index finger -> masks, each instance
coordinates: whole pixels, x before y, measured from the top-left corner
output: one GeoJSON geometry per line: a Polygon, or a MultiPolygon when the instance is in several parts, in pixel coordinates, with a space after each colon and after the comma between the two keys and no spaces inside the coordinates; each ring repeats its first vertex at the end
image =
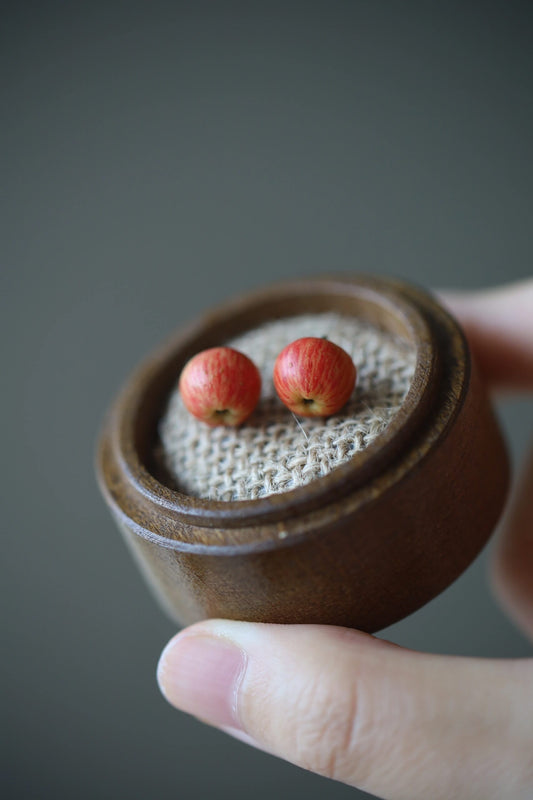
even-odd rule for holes
{"type": "Polygon", "coordinates": [[[444,291],[440,293],[441,302],[455,315],[464,329],[475,358],[484,379],[496,389],[533,392],[533,279],[498,288],[474,292],[444,291]]]}

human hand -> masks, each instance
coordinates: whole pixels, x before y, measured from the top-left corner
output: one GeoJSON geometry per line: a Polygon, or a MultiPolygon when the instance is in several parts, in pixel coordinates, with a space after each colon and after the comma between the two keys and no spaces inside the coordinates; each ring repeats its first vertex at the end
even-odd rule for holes
{"type": "MultiPolygon", "coordinates": [[[[480,659],[417,653],[351,629],[311,625],[277,625],[209,619],[180,632],[165,648],[157,668],[161,690],[171,704],[257,747],[313,771],[360,788],[387,800],[473,800],[524,800],[533,796],[533,659],[480,659]]],[[[445,294],[442,298],[463,324],[484,379],[494,388],[533,391],[533,281],[501,289],[471,294],[445,294]]],[[[507,511],[494,557],[492,575],[495,588],[511,616],[533,640],[533,454],[531,450],[507,511]]]]}

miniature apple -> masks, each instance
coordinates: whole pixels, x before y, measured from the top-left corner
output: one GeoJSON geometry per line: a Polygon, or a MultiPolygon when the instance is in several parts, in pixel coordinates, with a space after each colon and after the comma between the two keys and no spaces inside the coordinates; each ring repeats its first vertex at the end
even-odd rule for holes
{"type": "Polygon", "coordinates": [[[232,426],[240,425],[253,411],[258,401],[261,389],[261,376],[255,364],[244,354],[230,347],[215,347],[200,352],[187,362],[180,376],[179,389],[184,403],[189,412],[199,419],[211,426],[225,425],[232,426]]]}
{"type": "Polygon", "coordinates": [[[283,349],[276,359],[273,376],[275,389],[283,403],[293,412],[303,417],[329,416],[340,410],[346,403],[354,388],[356,376],[356,369],[352,360],[346,351],[326,338],[304,337],[293,342],[283,349]]]}

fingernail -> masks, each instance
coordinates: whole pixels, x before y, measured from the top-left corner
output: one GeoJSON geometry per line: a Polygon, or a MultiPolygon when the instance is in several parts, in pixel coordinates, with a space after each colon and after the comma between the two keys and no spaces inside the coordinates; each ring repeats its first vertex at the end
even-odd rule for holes
{"type": "Polygon", "coordinates": [[[184,634],[171,640],[161,655],[157,671],[157,677],[161,691],[167,700],[175,707],[202,719],[216,727],[231,727],[238,730],[243,729],[238,718],[237,701],[238,690],[244,674],[246,665],[246,655],[242,650],[228,640],[201,634],[184,634]]]}

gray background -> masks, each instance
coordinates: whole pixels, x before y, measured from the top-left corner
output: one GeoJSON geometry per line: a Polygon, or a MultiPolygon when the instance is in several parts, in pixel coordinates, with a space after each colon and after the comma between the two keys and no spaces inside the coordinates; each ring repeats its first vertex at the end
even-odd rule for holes
{"type": "MultiPolygon", "coordinates": [[[[278,278],[334,270],[354,270],[399,275],[427,286],[485,286],[530,275],[533,148],[531,17],[528,2],[369,2],[280,3],[13,3],[3,7],[1,40],[2,123],[2,421],[4,610],[8,621],[3,636],[8,722],[4,754],[9,798],[177,798],[363,797],[362,793],[324,780],[245,747],[169,708],[158,694],[154,672],[159,652],[174,630],[148,594],[96,490],[92,461],[99,421],[116,390],[137,362],[174,328],[220,300],[278,278]]],[[[494,603],[486,582],[487,552],[435,602],[384,633],[399,643],[428,650],[488,656],[522,656],[532,650],[494,603]]],[[[499,403],[514,459],[520,456],[531,411],[523,399],[499,403]]]]}

